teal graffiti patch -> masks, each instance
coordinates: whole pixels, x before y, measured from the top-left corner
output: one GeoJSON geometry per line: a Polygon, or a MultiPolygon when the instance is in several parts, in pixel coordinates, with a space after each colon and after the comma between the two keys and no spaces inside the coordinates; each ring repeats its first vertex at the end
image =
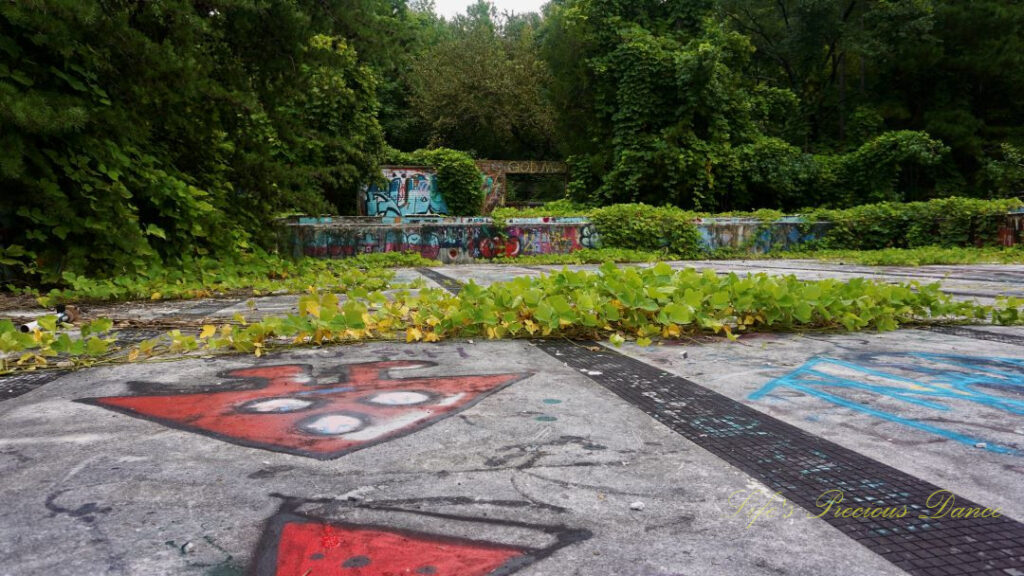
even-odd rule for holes
{"type": "Polygon", "coordinates": [[[1024,359],[968,356],[931,353],[885,353],[860,355],[850,361],[823,357],[814,358],[793,372],[770,382],[749,396],[752,401],[769,397],[784,399],[779,391],[787,388],[881,419],[933,434],[967,445],[981,447],[995,453],[1021,455],[1019,447],[991,440],[972,428],[974,422],[985,422],[986,414],[973,412],[999,412],[1024,416],[1024,359]],[[968,407],[973,411],[970,415],[963,414],[968,407]]]}

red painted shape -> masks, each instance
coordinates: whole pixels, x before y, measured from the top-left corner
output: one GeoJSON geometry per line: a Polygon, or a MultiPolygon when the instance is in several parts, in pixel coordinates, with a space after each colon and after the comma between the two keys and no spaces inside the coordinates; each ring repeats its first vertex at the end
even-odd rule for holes
{"type": "Polygon", "coordinates": [[[491,393],[521,378],[524,374],[506,374],[390,379],[388,370],[431,366],[435,364],[421,361],[384,361],[345,366],[347,377],[318,383],[306,365],[281,365],[238,370],[228,373],[225,377],[255,380],[258,385],[252,389],[165,395],[148,395],[93,398],[89,402],[182,429],[208,435],[237,444],[323,459],[335,458],[353,450],[410,433],[464,409],[491,393]]]}
{"type": "Polygon", "coordinates": [[[493,544],[453,540],[427,535],[397,532],[373,528],[333,526],[329,524],[297,521],[284,523],[277,547],[275,576],[324,576],[328,575],[385,576],[432,574],[439,576],[485,576],[510,560],[526,553],[521,549],[493,544]],[[332,534],[332,545],[324,545],[325,533],[332,534]]]}

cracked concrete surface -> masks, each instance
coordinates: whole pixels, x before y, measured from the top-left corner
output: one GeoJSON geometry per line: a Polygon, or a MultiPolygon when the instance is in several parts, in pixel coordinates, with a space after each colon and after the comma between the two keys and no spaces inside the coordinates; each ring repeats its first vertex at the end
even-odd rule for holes
{"type": "MultiPolygon", "coordinates": [[[[903,571],[822,520],[801,515],[753,520],[737,510],[738,494],[770,501],[772,493],[751,477],[666,427],[583,374],[522,341],[452,342],[437,344],[374,343],[290,351],[259,358],[239,356],[101,367],[66,375],[0,404],[0,575],[160,574],[185,575],[289,574],[287,556],[302,521],[316,527],[313,545],[346,551],[359,529],[398,534],[411,543],[390,553],[421,573],[446,573],[432,565],[415,566],[419,540],[450,552],[464,546],[479,555],[503,546],[530,551],[494,573],[534,575],[742,575],[899,574],[903,571]],[[283,451],[274,441],[312,447],[326,434],[368,434],[364,415],[395,411],[376,437],[338,457],[311,457],[283,451]],[[230,377],[233,370],[282,378],[282,392],[263,398],[258,377],[230,377]],[[362,380],[354,366],[380,362],[403,363],[362,380]],[[275,424],[292,410],[309,410],[326,417],[275,424]],[[85,398],[129,397],[120,406],[80,403],[85,398]],[[514,374],[518,380],[493,385],[484,376],[514,374]],[[190,402],[188,394],[237,394],[190,402]],[[283,375],[272,366],[309,366],[283,375]],[[383,386],[363,393],[352,382],[383,386]],[[236,437],[264,434],[247,446],[236,437]],[[139,396],[169,397],[152,403],[139,396]]],[[[903,330],[894,333],[755,335],[735,343],[713,339],[642,348],[626,344],[620,351],[855,451],[1022,520],[1024,428],[1021,406],[1024,379],[1005,367],[1024,360],[1021,345],[925,331],[903,330]],[[811,362],[827,376],[852,378],[864,386],[840,389],[843,399],[901,419],[884,417],[813,394],[814,385],[792,376],[811,362]],[[979,394],[952,398],[930,392],[918,403],[893,393],[895,376],[919,387],[964,385],[979,394]],[[992,369],[1005,374],[968,382],[963,374],[993,374],[992,369]]],[[[946,286],[991,295],[1017,290],[1024,267],[950,269],[946,286]]],[[[293,575],[376,574],[374,554],[357,554],[336,563],[330,551],[302,561],[335,563],[293,575]]],[[[545,269],[490,265],[438,268],[450,277],[482,283],[545,269]]],[[[759,262],[750,266],[819,277],[847,273],[827,265],[759,262]]],[[[294,295],[258,299],[259,309],[279,312],[294,304],[294,295]]],[[[1011,339],[1024,336],[1021,328],[983,328],[1011,339]]],[[[886,279],[907,281],[900,270],[891,269],[886,279]]],[[[923,278],[946,270],[914,269],[923,278]]],[[[240,312],[243,302],[214,313],[240,312]]],[[[734,263],[704,265],[749,269],[734,263]]]]}

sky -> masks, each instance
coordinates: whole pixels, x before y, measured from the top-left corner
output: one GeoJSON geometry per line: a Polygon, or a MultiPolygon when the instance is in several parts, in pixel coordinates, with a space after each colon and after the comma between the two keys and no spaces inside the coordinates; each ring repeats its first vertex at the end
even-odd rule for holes
{"type": "MultiPolygon", "coordinates": [[[[530,12],[530,11],[539,12],[541,6],[548,0],[491,0],[497,9],[499,14],[506,11],[519,13],[530,12]]],[[[464,13],[467,6],[475,3],[475,0],[435,0],[436,6],[436,13],[449,19],[457,14],[464,13]]]]}

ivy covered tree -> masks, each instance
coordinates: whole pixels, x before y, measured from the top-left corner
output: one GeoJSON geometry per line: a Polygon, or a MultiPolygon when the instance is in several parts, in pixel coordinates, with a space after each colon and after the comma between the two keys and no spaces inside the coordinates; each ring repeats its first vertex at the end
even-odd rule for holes
{"type": "MultiPolygon", "coordinates": [[[[667,3],[657,1],[563,0],[549,4],[545,51],[555,79],[553,93],[575,170],[570,192],[579,200],[601,203],[639,201],[700,209],[797,208],[813,204],[848,205],[878,200],[899,200],[908,174],[936,172],[947,151],[943,144],[923,132],[871,132],[849,149],[810,146],[806,107],[810,100],[794,91],[818,82],[808,77],[788,84],[766,81],[751,37],[722,18],[723,5],[715,2],[667,3]]],[[[819,69],[823,64],[797,61],[779,66],[793,69],[797,80],[804,70],[819,69]]],[[[827,38],[818,31],[804,42],[818,46],[827,38]]],[[[795,52],[810,59],[806,47],[795,52]]]]}
{"type": "MultiPolygon", "coordinates": [[[[348,40],[339,36],[349,25],[339,3],[237,0],[137,2],[122,0],[42,0],[0,4],[0,195],[0,235],[5,246],[18,246],[24,266],[37,269],[43,280],[57,280],[64,271],[98,274],[143,271],[156,260],[170,261],[210,253],[228,254],[265,234],[266,222],[281,210],[350,210],[359,184],[373,173],[384,142],[377,119],[376,76],[348,40]]],[[[367,36],[365,24],[355,25],[367,36]]]]}
{"type": "Polygon", "coordinates": [[[444,25],[442,37],[415,57],[408,74],[410,89],[410,112],[416,120],[416,127],[422,131],[420,145],[441,146],[469,151],[479,157],[502,159],[550,158],[557,154],[552,110],[545,96],[545,88],[550,82],[546,65],[539,57],[536,35],[541,22],[536,14],[521,16],[499,16],[492,5],[480,0],[463,15],[444,25]]]}

